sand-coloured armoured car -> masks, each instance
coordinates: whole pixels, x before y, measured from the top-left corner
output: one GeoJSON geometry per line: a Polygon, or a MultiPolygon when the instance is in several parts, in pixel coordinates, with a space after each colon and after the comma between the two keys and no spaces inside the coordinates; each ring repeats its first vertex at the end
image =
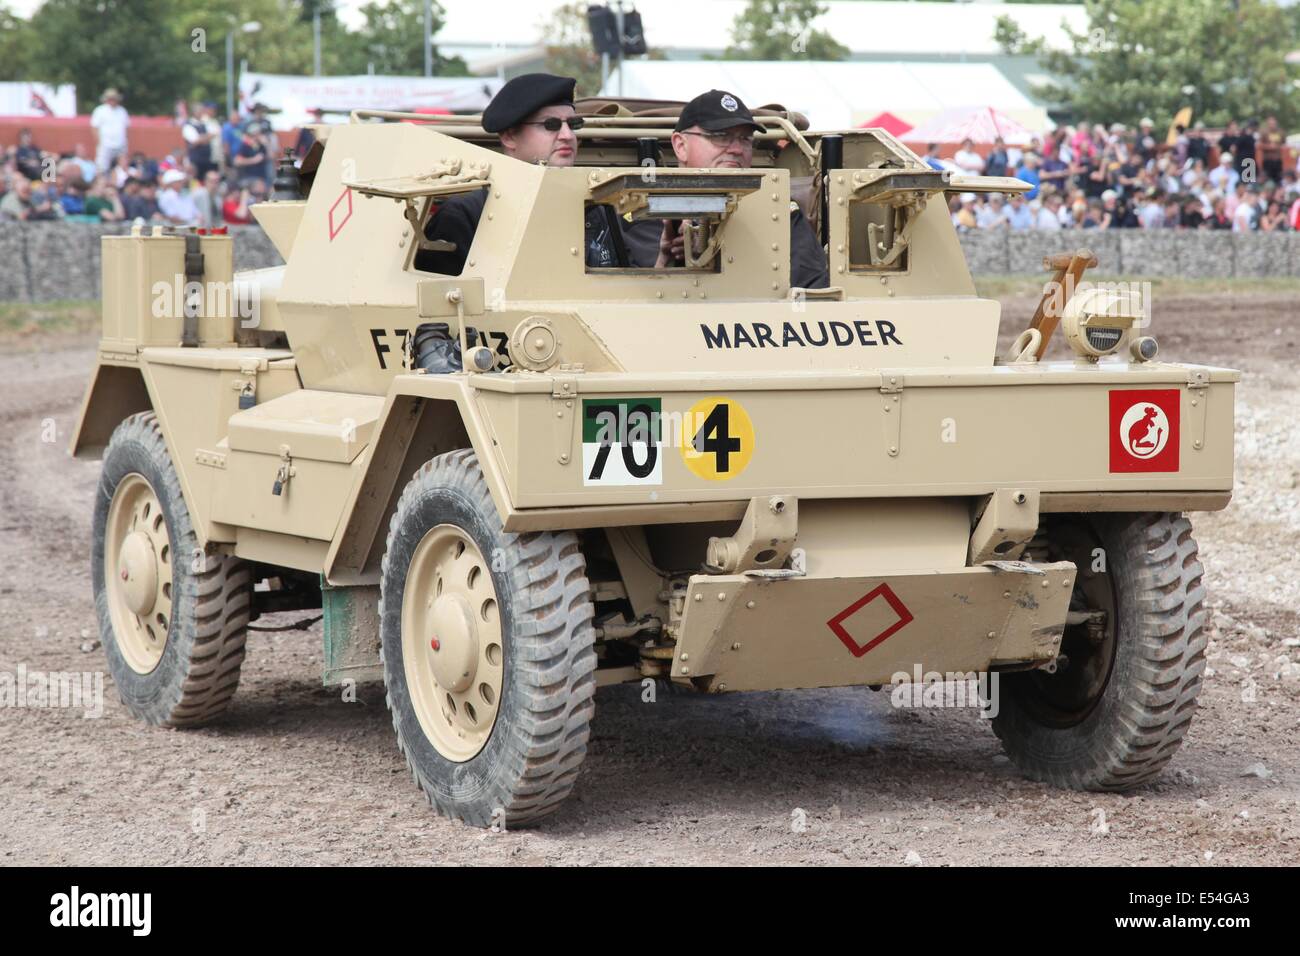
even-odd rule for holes
{"type": "Polygon", "coordinates": [[[763,109],[752,169],[681,169],[662,159],[675,105],[586,100],[576,167],[547,169],[504,156],[473,118],[356,112],[346,124],[319,127],[319,144],[254,212],[287,264],[235,275],[229,235],[156,229],[103,239],[103,336],[72,449],[104,460],[94,508],[93,587],[109,668],[129,711],[151,724],[194,725],[221,714],[236,689],[249,620],[269,611],[323,607],[324,682],[383,679],[400,749],[437,810],[478,826],[531,822],[554,810],[574,786],[589,738],[597,686],[662,680],[703,693],[900,683],[928,673],[999,675],[994,731],[1027,775],[1070,788],[1127,789],[1155,776],[1187,732],[1204,670],[1203,577],[1186,512],[1224,508],[1232,493],[1234,370],[1158,361],[1139,298],[1122,289],[1079,288],[1088,252],[1047,258],[1054,280],[1025,332],[999,352],[1000,304],[978,296],[945,203],[951,191],[1015,191],[1026,183],[937,172],[881,129],[813,134],[797,114],[763,109]],[[689,224],[685,266],[590,266],[583,255],[585,219],[601,206],[630,238],[669,219],[689,224]],[[486,190],[485,209],[459,275],[417,269],[449,246],[425,227],[443,202],[486,190]],[[827,252],[829,288],[790,287],[791,204],[801,207],[827,252]]]}

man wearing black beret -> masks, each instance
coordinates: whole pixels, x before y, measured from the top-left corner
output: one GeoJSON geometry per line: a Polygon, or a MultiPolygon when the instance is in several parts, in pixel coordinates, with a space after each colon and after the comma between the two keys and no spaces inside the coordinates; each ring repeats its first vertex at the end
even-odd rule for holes
{"type": "MultiPolygon", "coordinates": [[[[754,133],[764,131],[741,100],[733,94],[719,90],[710,90],[692,100],[682,109],[671,140],[679,166],[694,168],[748,168],[752,166],[754,133]]],[[[791,237],[790,281],[794,288],[826,288],[829,284],[829,273],[824,250],[802,212],[792,204],[790,215],[791,237]]],[[[683,261],[684,242],[680,225],[674,228],[672,222],[664,222],[655,267],[661,268],[683,261]]]]}
{"type": "MultiPolygon", "coordinates": [[[[560,167],[574,166],[577,150],[577,132],[585,121],[576,115],[574,104],[575,79],[542,73],[519,75],[505,84],[481,115],[484,131],[498,134],[505,155],[529,163],[560,167]]],[[[456,196],[444,202],[425,227],[426,238],[446,240],[457,244],[454,252],[419,251],[414,268],[446,274],[461,274],[486,202],[487,190],[456,196]]],[[[598,206],[588,209],[586,223],[587,265],[595,267],[626,264],[617,222],[609,208],[598,206]]]]}

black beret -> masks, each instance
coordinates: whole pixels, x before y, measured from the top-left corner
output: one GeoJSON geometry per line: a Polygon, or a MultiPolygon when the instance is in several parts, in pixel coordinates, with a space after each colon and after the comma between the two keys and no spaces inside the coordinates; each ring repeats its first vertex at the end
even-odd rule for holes
{"type": "Polygon", "coordinates": [[[516,125],[541,108],[552,105],[573,105],[576,79],[543,73],[533,73],[518,76],[510,80],[502,87],[482,114],[482,126],[486,132],[498,133],[516,125]]]}

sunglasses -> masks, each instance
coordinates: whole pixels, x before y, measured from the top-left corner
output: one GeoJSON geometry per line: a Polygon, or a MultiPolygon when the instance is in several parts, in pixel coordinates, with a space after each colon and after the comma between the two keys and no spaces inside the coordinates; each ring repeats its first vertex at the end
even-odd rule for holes
{"type": "Polygon", "coordinates": [[[704,132],[682,131],[682,135],[698,136],[707,139],[714,147],[725,147],[735,142],[744,147],[751,147],[754,142],[754,133],[747,131],[742,133],[718,132],[704,132]]]}
{"type": "Polygon", "coordinates": [[[576,131],[582,129],[585,125],[585,118],[575,116],[566,118],[554,117],[549,117],[542,121],[525,122],[519,125],[535,125],[543,127],[547,132],[556,133],[560,131],[563,125],[567,125],[571,130],[576,131]]]}

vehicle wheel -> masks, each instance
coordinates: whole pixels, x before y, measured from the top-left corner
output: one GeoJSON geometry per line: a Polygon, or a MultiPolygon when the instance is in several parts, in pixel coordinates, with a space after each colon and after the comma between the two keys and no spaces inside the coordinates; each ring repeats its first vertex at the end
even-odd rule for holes
{"type": "Polygon", "coordinates": [[[206,555],[200,550],[178,478],[153,411],[127,417],[115,430],[105,452],[93,514],[92,582],[100,633],[112,679],[131,714],[154,725],[179,726],[199,725],[222,713],[235,691],[243,658],[251,594],[251,573],[247,563],[234,558],[206,555]]]}
{"type": "Polygon", "coordinates": [[[583,555],[573,532],[513,534],[504,532],[474,452],[461,450],[439,456],[426,463],[407,484],[391,521],[382,566],[380,608],[381,650],[387,694],[398,742],[417,783],[437,811],[476,826],[510,826],[531,822],[553,811],[571,791],[585,753],[594,706],[595,668],[593,613],[583,555]]]}
{"type": "Polygon", "coordinates": [[[1189,521],[1181,514],[1150,513],[1062,517],[1047,526],[1050,559],[1074,561],[1079,569],[1070,610],[1104,612],[1103,620],[1066,626],[1056,673],[1039,670],[1001,675],[1000,711],[992,724],[1010,758],[1028,777],[1071,789],[1114,791],[1130,789],[1155,778],[1176,752],[1192,721],[1206,663],[1203,572],[1189,521]]]}

